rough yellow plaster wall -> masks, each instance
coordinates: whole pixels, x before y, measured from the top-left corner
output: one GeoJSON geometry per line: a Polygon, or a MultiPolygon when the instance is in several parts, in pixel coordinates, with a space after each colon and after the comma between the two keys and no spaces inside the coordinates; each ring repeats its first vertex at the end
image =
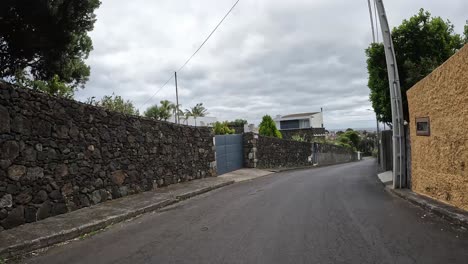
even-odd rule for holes
{"type": "Polygon", "coordinates": [[[407,93],[409,102],[412,161],[412,184],[413,191],[423,194],[464,209],[468,211],[468,44],[424,79],[411,88],[407,93]],[[416,117],[430,117],[431,136],[416,136],[416,117]]]}

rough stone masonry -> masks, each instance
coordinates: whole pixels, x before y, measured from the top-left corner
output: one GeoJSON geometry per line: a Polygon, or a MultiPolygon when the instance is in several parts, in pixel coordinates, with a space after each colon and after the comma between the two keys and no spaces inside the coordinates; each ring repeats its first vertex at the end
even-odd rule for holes
{"type": "Polygon", "coordinates": [[[206,177],[216,176],[214,147],[212,131],[208,128],[192,127],[157,121],[141,117],[129,116],[70,100],[54,97],[27,89],[17,89],[0,81],[0,231],[26,223],[35,221],[120,197],[153,189],[154,185],[163,186],[184,181],[206,177]]]}

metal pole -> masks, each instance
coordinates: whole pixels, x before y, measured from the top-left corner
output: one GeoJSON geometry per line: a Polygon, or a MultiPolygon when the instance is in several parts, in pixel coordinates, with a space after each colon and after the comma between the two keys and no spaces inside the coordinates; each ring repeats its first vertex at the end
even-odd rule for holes
{"type": "Polygon", "coordinates": [[[178,91],[177,76],[177,72],[175,72],[175,80],[176,96],[176,105],[175,122],[178,124],[180,124],[179,109],[178,91]]]}
{"type": "Polygon", "coordinates": [[[376,41],[374,28],[374,24],[373,20],[372,11],[370,0],[368,0],[368,5],[370,18],[371,24],[372,33],[373,43],[377,42],[376,41]]]}
{"type": "Polygon", "coordinates": [[[376,4],[376,0],[373,0],[374,4],[374,9],[375,21],[376,37],[378,43],[379,41],[379,37],[378,22],[377,9],[376,4]]]}
{"type": "Polygon", "coordinates": [[[390,28],[388,22],[383,2],[382,0],[376,0],[377,10],[378,10],[381,29],[384,44],[389,82],[391,101],[393,135],[393,188],[403,188],[406,182],[405,159],[405,145],[403,133],[404,133],[403,106],[402,105],[401,92],[397,65],[390,28]]]}
{"type": "Polygon", "coordinates": [[[378,117],[376,113],[377,134],[376,137],[377,140],[376,145],[378,152],[377,151],[378,162],[379,166],[381,164],[380,157],[380,131],[378,117]]]}

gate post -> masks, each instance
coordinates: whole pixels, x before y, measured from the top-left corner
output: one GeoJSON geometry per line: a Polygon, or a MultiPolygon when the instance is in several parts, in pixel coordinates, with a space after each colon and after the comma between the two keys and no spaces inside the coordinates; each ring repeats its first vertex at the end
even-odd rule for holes
{"type": "Polygon", "coordinates": [[[256,168],[258,160],[257,159],[257,153],[258,135],[255,134],[251,132],[249,133],[244,133],[243,136],[243,151],[244,167],[249,168],[256,168]]]}

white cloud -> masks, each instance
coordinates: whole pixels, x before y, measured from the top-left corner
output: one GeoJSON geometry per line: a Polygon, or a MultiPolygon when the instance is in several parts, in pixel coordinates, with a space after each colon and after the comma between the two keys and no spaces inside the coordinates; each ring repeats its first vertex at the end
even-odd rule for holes
{"type": "MultiPolygon", "coordinates": [[[[185,108],[201,101],[206,105],[210,113],[222,120],[227,119],[245,118],[252,122],[258,122],[264,114],[272,115],[308,111],[318,111],[324,106],[326,127],[333,128],[360,127],[374,127],[375,119],[373,112],[364,110],[371,107],[368,100],[367,75],[364,50],[371,41],[370,25],[366,1],[332,0],[248,0],[241,0],[236,8],[205,46],[179,75],[179,91],[180,101],[185,108]]],[[[91,96],[100,97],[113,92],[133,101],[140,107],[173,73],[196,49],[233,4],[235,0],[190,0],[182,1],[160,0],[156,1],[144,0],[104,0],[97,12],[97,22],[91,36],[95,47],[88,60],[92,68],[91,78],[85,89],[77,92],[77,98],[83,100],[91,96]]],[[[390,23],[392,27],[414,14],[422,7],[437,15],[451,20],[460,33],[467,17],[468,2],[461,0],[432,1],[422,0],[393,0],[385,1],[390,23]]],[[[163,99],[175,100],[174,85],[172,81],[149,102],[155,103],[163,99]]]]}

